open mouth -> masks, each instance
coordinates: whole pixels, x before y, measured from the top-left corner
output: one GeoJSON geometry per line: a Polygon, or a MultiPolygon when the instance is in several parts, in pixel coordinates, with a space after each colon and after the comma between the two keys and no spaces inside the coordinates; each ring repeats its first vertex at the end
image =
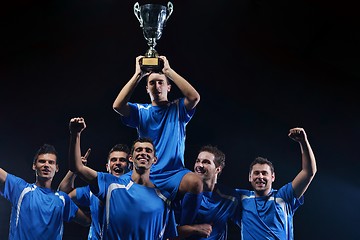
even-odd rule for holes
{"type": "Polygon", "coordinates": [[[196,168],[195,171],[196,173],[201,174],[205,174],[206,173],[205,169],[201,168],[196,168]]]}
{"type": "Polygon", "coordinates": [[[256,186],[262,187],[266,186],[266,182],[261,181],[257,181],[256,183],[255,181],[256,186]]]}
{"type": "Polygon", "coordinates": [[[116,167],[112,170],[117,173],[119,173],[117,174],[123,173],[123,169],[118,167],[116,167]]]}

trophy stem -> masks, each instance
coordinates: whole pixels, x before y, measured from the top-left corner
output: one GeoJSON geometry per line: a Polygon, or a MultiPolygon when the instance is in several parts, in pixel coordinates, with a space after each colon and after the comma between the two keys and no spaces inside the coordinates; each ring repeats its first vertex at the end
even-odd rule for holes
{"type": "Polygon", "coordinates": [[[158,55],[157,51],[155,49],[156,44],[157,46],[156,39],[154,38],[148,38],[148,46],[150,47],[145,54],[145,57],[157,57],[158,55]]]}
{"type": "Polygon", "coordinates": [[[147,43],[150,48],[154,49],[157,44],[156,39],[157,38],[148,38],[148,43],[147,43]]]}
{"type": "Polygon", "coordinates": [[[151,58],[158,57],[158,53],[155,49],[155,48],[151,46],[146,52],[144,56],[148,58],[151,58]]]}

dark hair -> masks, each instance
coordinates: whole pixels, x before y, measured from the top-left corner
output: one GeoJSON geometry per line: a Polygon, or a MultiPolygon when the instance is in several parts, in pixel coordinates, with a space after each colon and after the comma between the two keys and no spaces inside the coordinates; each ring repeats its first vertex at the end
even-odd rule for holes
{"type": "Polygon", "coordinates": [[[274,167],[271,161],[270,162],[267,158],[261,157],[256,157],[254,161],[250,164],[249,172],[251,172],[254,165],[257,164],[265,164],[269,165],[270,169],[271,169],[271,173],[274,173],[274,167]]]}
{"type": "Polygon", "coordinates": [[[215,146],[211,145],[206,145],[200,148],[199,152],[203,152],[205,151],[210,153],[214,155],[214,162],[216,167],[220,166],[223,169],[225,166],[225,155],[220,149],[215,146]]]}
{"type": "Polygon", "coordinates": [[[225,166],[225,154],[219,149],[215,146],[211,145],[206,145],[202,147],[201,148],[198,153],[206,151],[214,155],[214,163],[216,167],[221,167],[221,171],[216,175],[219,177],[223,170],[225,166]]]}
{"type": "Polygon", "coordinates": [[[128,165],[127,167],[129,171],[130,170],[132,169],[132,164],[133,163],[129,162],[129,158],[128,158],[130,153],[130,149],[129,149],[128,145],[124,144],[117,144],[113,146],[110,150],[108,154],[108,160],[109,158],[111,153],[114,152],[125,152],[127,155],[126,161],[128,165]]]}
{"type": "Polygon", "coordinates": [[[125,144],[117,144],[113,146],[110,150],[108,155],[109,157],[111,153],[115,151],[124,152],[128,154],[130,153],[130,151],[129,147],[125,144]]]}
{"type": "MultiPolygon", "coordinates": [[[[171,81],[170,80],[163,72],[153,72],[156,73],[160,74],[165,75],[166,79],[168,85],[171,85],[171,81]]],[[[149,74],[143,77],[146,81],[146,85],[148,83],[148,79],[149,77],[152,73],[149,74]]]]}
{"type": "Polygon", "coordinates": [[[156,150],[152,139],[147,137],[140,137],[138,138],[133,142],[130,153],[132,156],[132,154],[134,150],[134,145],[138,142],[142,143],[147,142],[152,144],[150,145],[152,145],[154,149],[153,148],[154,152],[154,156],[156,156],[156,150]]]}
{"type": "Polygon", "coordinates": [[[43,144],[38,150],[35,155],[33,161],[33,163],[35,163],[39,155],[46,154],[53,154],[55,155],[57,160],[56,161],[57,165],[58,163],[58,154],[54,146],[50,144],[43,144]]]}

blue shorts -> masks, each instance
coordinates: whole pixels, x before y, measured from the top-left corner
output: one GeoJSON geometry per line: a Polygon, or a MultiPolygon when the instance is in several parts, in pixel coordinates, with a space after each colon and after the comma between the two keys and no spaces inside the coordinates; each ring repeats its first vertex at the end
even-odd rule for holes
{"type": "Polygon", "coordinates": [[[167,171],[159,173],[151,173],[150,175],[150,179],[155,186],[168,198],[172,201],[174,200],[178,191],[181,182],[183,177],[188,173],[191,172],[189,169],[185,168],[175,170],[167,171]]]}

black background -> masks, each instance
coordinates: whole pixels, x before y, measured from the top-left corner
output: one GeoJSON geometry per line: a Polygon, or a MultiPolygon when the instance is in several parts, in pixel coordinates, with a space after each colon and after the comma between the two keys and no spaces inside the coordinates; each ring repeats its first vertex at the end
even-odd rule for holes
{"type": "MultiPolygon", "coordinates": [[[[293,127],[304,127],[317,158],[318,172],[305,195],[305,204],[299,208],[294,217],[295,239],[359,239],[360,190],[359,171],[359,105],[358,86],[360,77],[359,62],[359,16],[355,1],[345,0],[340,2],[322,1],[253,0],[203,1],[173,0],[174,8],[156,48],[160,54],[166,55],[172,68],[188,80],[202,95],[194,117],[187,127],[186,164],[191,170],[199,147],[209,143],[217,146],[225,152],[227,165],[220,179],[222,183],[235,187],[248,188],[248,165],[257,156],[263,156],[274,162],[276,173],[275,189],[292,180],[301,169],[300,150],[298,144],[287,137],[288,130],[293,127]]],[[[147,46],[137,19],[133,13],[134,1],[113,0],[93,1],[68,0],[56,1],[25,1],[16,0],[1,4],[0,63],[0,167],[32,183],[35,179],[31,166],[33,156],[40,145],[46,142],[55,145],[60,155],[60,170],[53,182],[55,189],[67,171],[68,123],[71,117],[84,116],[89,127],[84,131],[82,141],[83,152],[88,147],[93,148],[88,164],[99,171],[104,170],[108,150],[118,142],[132,144],[137,132],[120,124],[119,116],[112,109],[112,103],[120,89],[134,73],[135,57],[145,53],[147,46]]],[[[2,197],[0,203],[0,239],[7,239],[11,205],[2,197]]],[[[65,223],[64,239],[86,239],[87,229],[73,223],[65,223]]],[[[149,102],[144,86],[139,84],[131,101],[149,102]]],[[[229,239],[240,239],[238,229],[231,224],[229,239]]],[[[175,86],[169,97],[173,99],[180,96],[175,86]]],[[[141,4],[155,1],[139,2],[141,4]]]]}

